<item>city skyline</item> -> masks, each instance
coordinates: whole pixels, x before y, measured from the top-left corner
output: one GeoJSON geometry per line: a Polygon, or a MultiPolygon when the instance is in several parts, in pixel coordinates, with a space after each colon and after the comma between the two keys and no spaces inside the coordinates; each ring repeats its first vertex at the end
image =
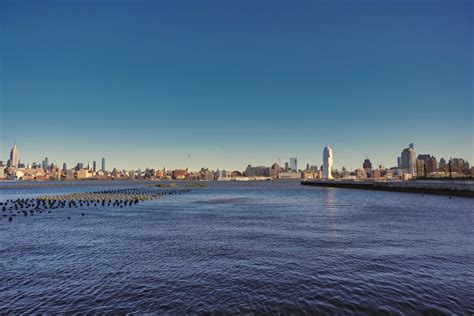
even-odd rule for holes
{"type": "MultiPolygon", "coordinates": [[[[48,157],[38,161],[22,161],[20,153],[15,141],[10,151],[10,158],[5,160],[0,157],[0,163],[4,166],[17,168],[21,165],[25,166],[33,164],[46,170],[54,165],[59,169],[73,169],[78,167],[94,171],[128,170],[141,170],[154,169],[161,170],[162,168],[158,166],[154,166],[123,168],[113,166],[108,170],[105,167],[106,157],[101,157],[101,166],[99,170],[97,167],[97,160],[87,160],[87,164],[83,161],[76,161],[71,163],[64,161],[50,161],[48,157]],[[69,165],[71,168],[64,168],[69,165]]],[[[468,163],[470,161],[464,157],[451,155],[438,157],[429,153],[418,153],[416,152],[414,143],[410,143],[407,148],[404,148],[396,159],[397,163],[394,165],[373,164],[373,169],[377,169],[380,167],[383,169],[405,169],[409,173],[413,175],[417,175],[417,160],[422,159],[420,160],[431,165],[427,167],[432,172],[441,161],[448,162],[452,159],[456,160],[460,159],[468,163]]],[[[354,168],[348,167],[346,165],[336,166],[333,163],[334,158],[333,149],[329,146],[325,146],[322,152],[322,160],[321,164],[309,162],[305,163],[306,169],[297,167],[297,157],[291,157],[272,162],[266,162],[252,166],[262,166],[270,164],[278,164],[283,170],[288,168],[292,171],[300,171],[308,170],[309,166],[319,168],[326,170],[327,166],[332,170],[349,170],[353,171],[366,169],[367,164],[372,168],[373,161],[367,156],[363,159],[359,165],[354,168]]],[[[229,169],[220,167],[203,165],[194,169],[187,166],[169,167],[163,166],[163,170],[185,170],[194,171],[205,168],[213,170],[241,171],[245,168],[231,168],[229,169]]],[[[331,177],[326,172],[324,177],[331,177]]],[[[249,167],[253,165],[249,163],[245,166],[249,167]]]]}
{"type": "Polygon", "coordinates": [[[112,5],[104,0],[84,7],[77,2],[62,3],[47,1],[41,3],[5,1],[0,4],[2,84],[0,88],[1,117],[0,157],[6,159],[14,141],[21,146],[22,161],[40,161],[45,158],[70,165],[107,158],[107,165],[123,169],[156,167],[197,169],[203,166],[242,170],[247,164],[264,165],[297,157],[302,167],[306,163],[322,165],[321,149],[328,145],[334,149],[334,167],[356,169],[364,158],[369,157],[374,165],[396,166],[396,158],[408,143],[416,143],[418,152],[446,158],[457,156],[474,162],[472,94],[473,79],[472,56],[472,2],[434,2],[428,7],[421,1],[400,4],[365,2],[355,6],[348,3],[301,2],[295,5],[241,2],[225,3],[205,2],[195,6],[188,3],[160,4],[143,1],[112,5]]]}

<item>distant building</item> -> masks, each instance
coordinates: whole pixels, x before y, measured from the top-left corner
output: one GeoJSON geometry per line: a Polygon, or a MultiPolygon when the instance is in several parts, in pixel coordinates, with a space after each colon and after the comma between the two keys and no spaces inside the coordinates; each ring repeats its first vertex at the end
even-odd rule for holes
{"type": "Polygon", "coordinates": [[[427,154],[422,154],[418,155],[417,160],[422,161],[422,164],[419,166],[423,166],[423,172],[421,173],[418,170],[418,174],[424,174],[423,175],[438,171],[438,164],[436,159],[434,156],[427,154]]]}
{"type": "Polygon", "coordinates": [[[278,163],[274,163],[271,167],[269,171],[269,176],[273,178],[274,179],[279,179],[280,171],[280,167],[278,163]]]}
{"type": "Polygon", "coordinates": [[[76,175],[77,179],[86,179],[92,177],[90,170],[86,169],[81,169],[77,171],[76,175]]]}
{"type": "Polygon", "coordinates": [[[285,166],[284,171],[287,172],[289,171],[289,163],[287,162],[285,162],[285,166]]]}
{"type": "Polygon", "coordinates": [[[364,170],[367,172],[371,171],[372,169],[372,164],[370,160],[371,159],[366,158],[368,159],[365,159],[362,165],[364,170]]]}
{"type": "Polygon", "coordinates": [[[93,162],[93,168],[92,169],[94,173],[98,170],[96,169],[97,165],[95,159],[93,162]]]}
{"type": "Polygon", "coordinates": [[[269,177],[270,175],[270,168],[263,166],[259,166],[253,167],[250,165],[248,165],[245,172],[245,176],[248,177],[269,177]]]}
{"type": "Polygon", "coordinates": [[[324,169],[323,167],[324,175],[324,179],[333,179],[332,175],[333,157],[332,148],[328,146],[324,148],[323,153],[323,161],[324,169]]]}
{"type": "Polygon", "coordinates": [[[414,144],[412,142],[407,149],[406,147],[402,152],[401,155],[401,168],[403,169],[407,169],[409,174],[414,175],[415,175],[416,171],[416,152],[414,148],[414,144]]]}
{"type": "Polygon", "coordinates": [[[66,172],[66,179],[69,180],[74,180],[75,178],[75,170],[73,169],[68,169],[66,172]]]}
{"type": "Polygon", "coordinates": [[[298,172],[297,163],[297,158],[295,157],[291,157],[290,160],[290,166],[291,170],[296,172],[297,170],[298,172]]]}
{"type": "Polygon", "coordinates": [[[106,169],[104,168],[106,168],[105,163],[105,158],[102,158],[101,165],[101,170],[105,172],[106,169]]]}
{"type": "Polygon", "coordinates": [[[65,174],[67,171],[67,165],[64,161],[62,169],[65,174]]]}
{"type": "Polygon", "coordinates": [[[12,149],[11,150],[10,154],[10,158],[9,162],[8,167],[18,167],[19,161],[19,152],[17,148],[16,144],[14,144],[12,149]]]}
{"type": "Polygon", "coordinates": [[[301,179],[302,177],[301,173],[299,172],[289,171],[291,172],[280,172],[279,174],[279,178],[280,180],[291,179],[301,179]]]}
{"type": "Polygon", "coordinates": [[[187,174],[188,173],[186,169],[177,169],[172,171],[172,178],[178,180],[184,180],[186,178],[187,174]]]}

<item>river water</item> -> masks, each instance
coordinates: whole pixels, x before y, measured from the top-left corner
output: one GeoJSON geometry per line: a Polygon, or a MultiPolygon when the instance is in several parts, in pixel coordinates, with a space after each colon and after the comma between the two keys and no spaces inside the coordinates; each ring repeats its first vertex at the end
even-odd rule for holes
{"type": "MultiPolygon", "coordinates": [[[[196,188],[183,195],[169,196],[123,208],[97,206],[78,209],[60,209],[30,217],[17,216],[10,222],[3,216],[0,225],[0,313],[132,313],[183,314],[187,313],[280,314],[324,313],[335,314],[400,314],[474,314],[474,202],[469,198],[300,186],[297,181],[284,182],[208,182],[208,187],[196,188]]],[[[145,182],[87,182],[55,186],[9,187],[7,183],[0,186],[0,202],[12,198],[145,186],[145,182]]]]}

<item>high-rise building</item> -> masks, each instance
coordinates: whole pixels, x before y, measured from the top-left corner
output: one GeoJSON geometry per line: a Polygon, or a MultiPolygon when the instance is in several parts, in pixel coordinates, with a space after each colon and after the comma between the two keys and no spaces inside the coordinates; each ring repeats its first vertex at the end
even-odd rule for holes
{"type": "MultiPolygon", "coordinates": [[[[419,156],[418,154],[417,160],[423,161],[423,163],[424,173],[428,174],[434,172],[435,172],[438,170],[438,166],[436,158],[434,156],[427,154],[420,154],[419,156]]],[[[420,174],[420,172],[417,173],[420,174]]]]}
{"type": "Polygon", "coordinates": [[[105,168],[105,158],[102,158],[101,168],[103,172],[104,170],[104,173],[106,169],[105,168]]]}
{"type": "Polygon", "coordinates": [[[13,147],[11,150],[10,154],[9,167],[18,167],[19,161],[19,152],[17,148],[16,143],[14,143],[13,147]]]}
{"type": "Polygon", "coordinates": [[[64,161],[63,165],[63,169],[62,167],[64,173],[68,172],[67,171],[67,165],[64,161]]]}
{"type": "Polygon", "coordinates": [[[287,162],[285,162],[285,166],[284,171],[287,172],[289,171],[289,163],[287,162]]]}
{"type": "Polygon", "coordinates": [[[93,161],[93,169],[92,167],[93,172],[94,172],[98,171],[96,169],[96,161],[93,161]]]}
{"type": "Polygon", "coordinates": [[[291,157],[290,160],[290,166],[291,170],[295,172],[298,171],[297,164],[297,158],[295,157],[291,157]]]}
{"type": "Polygon", "coordinates": [[[332,171],[333,159],[333,155],[332,148],[328,146],[324,148],[323,153],[323,159],[324,169],[323,167],[324,175],[324,179],[332,179],[332,171]]]}
{"type": "Polygon", "coordinates": [[[368,158],[364,160],[363,165],[363,169],[366,171],[371,171],[372,169],[372,164],[370,160],[370,158],[369,160],[368,158]]]}
{"type": "Polygon", "coordinates": [[[48,170],[49,168],[49,161],[48,157],[45,157],[44,162],[43,170],[44,168],[44,170],[48,170]]]}
{"type": "Polygon", "coordinates": [[[401,168],[403,169],[407,169],[409,174],[415,175],[416,171],[416,152],[414,148],[414,144],[412,142],[407,149],[406,147],[402,152],[401,155],[401,168]]]}

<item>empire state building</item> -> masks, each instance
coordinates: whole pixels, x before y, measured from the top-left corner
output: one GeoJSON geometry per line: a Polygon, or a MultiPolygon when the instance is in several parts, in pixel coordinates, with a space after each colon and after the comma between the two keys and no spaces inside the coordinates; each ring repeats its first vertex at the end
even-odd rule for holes
{"type": "Polygon", "coordinates": [[[10,153],[10,167],[18,167],[19,161],[19,154],[18,150],[16,146],[16,144],[15,143],[10,153]]]}

